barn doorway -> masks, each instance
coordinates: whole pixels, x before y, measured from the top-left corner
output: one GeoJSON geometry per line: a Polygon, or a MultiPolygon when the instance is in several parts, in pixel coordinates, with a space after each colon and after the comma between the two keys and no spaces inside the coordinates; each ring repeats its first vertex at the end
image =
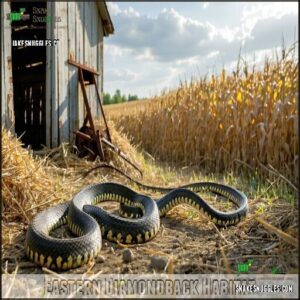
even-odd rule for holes
{"type": "Polygon", "coordinates": [[[22,40],[46,40],[46,22],[43,22],[46,16],[46,2],[19,2],[11,1],[11,12],[23,12],[23,16],[21,20],[16,20],[11,23],[12,29],[12,69],[14,97],[15,129],[18,136],[21,136],[21,139],[25,146],[31,145],[33,149],[40,149],[42,145],[46,145],[46,50],[46,46],[25,46],[13,44],[13,41],[22,40]]]}

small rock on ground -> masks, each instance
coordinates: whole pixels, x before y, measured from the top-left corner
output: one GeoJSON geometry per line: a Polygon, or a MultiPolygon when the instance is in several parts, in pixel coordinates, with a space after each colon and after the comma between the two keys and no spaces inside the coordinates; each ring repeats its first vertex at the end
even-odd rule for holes
{"type": "Polygon", "coordinates": [[[134,258],[133,252],[129,249],[127,248],[125,249],[124,249],[122,253],[123,261],[126,263],[131,262],[134,258]]]}
{"type": "Polygon", "coordinates": [[[105,257],[101,255],[99,255],[98,257],[97,255],[96,262],[99,263],[103,263],[105,261],[105,257]]]}
{"type": "Polygon", "coordinates": [[[167,264],[168,261],[167,257],[153,255],[152,257],[151,255],[151,266],[156,269],[164,269],[167,264]]]}

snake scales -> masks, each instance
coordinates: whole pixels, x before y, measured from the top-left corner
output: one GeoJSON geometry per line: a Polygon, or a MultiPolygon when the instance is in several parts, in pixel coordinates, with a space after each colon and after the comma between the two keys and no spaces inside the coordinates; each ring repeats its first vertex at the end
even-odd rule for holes
{"type": "Polygon", "coordinates": [[[137,193],[123,185],[115,183],[104,183],[89,185],[76,194],[72,200],[49,208],[37,214],[29,226],[25,240],[25,250],[27,257],[38,265],[57,270],[65,270],[78,267],[89,262],[93,258],[97,256],[102,247],[102,237],[112,241],[126,244],[147,242],[155,237],[160,227],[160,218],[176,206],[183,203],[188,204],[205,214],[216,224],[220,226],[235,225],[245,217],[248,209],[248,201],[246,196],[241,192],[231,187],[217,183],[205,182],[194,183],[173,189],[147,186],[135,181],[144,188],[168,193],[156,201],[147,196],[137,193]],[[213,208],[199,196],[197,192],[210,192],[227,198],[238,206],[236,210],[229,212],[222,212],[213,208]],[[55,238],[48,235],[51,231],[64,224],[68,224],[69,229],[77,237],[62,239],[55,238]],[[120,203],[120,216],[114,215],[94,205],[105,201],[116,201],[120,203]]]}

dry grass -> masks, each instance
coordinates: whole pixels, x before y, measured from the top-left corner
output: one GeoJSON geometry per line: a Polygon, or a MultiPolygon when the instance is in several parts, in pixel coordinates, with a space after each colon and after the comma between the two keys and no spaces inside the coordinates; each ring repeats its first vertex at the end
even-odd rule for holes
{"type": "MultiPolygon", "coordinates": [[[[103,241],[101,255],[105,258],[104,262],[96,260],[90,264],[69,272],[84,274],[111,273],[152,273],[153,271],[149,266],[151,255],[161,255],[169,257],[165,272],[184,273],[213,273],[236,272],[237,263],[252,258],[255,262],[251,271],[255,273],[271,273],[271,266],[279,266],[281,272],[288,273],[298,271],[298,251],[295,246],[298,234],[298,213],[295,207],[277,196],[270,198],[267,193],[273,188],[272,183],[263,190],[253,190],[251,185],[239,178],[208,178],[197,173],[193,174],[192,170],[177,170],[159,167],[147,161],[132,148],[131,159],[135,158],[145,171],[144,183],[165,186],[176,186],[194,181],[209,180],[230,184],[245,192],[249,199],[250,211],[246,221],[236,226],[220,230],[205,217],[187,206],[177,207],[164,218],[158,236],[151,242],[130,247],[136,258],[131,264],[122,264],[122,250],[125,246],[103,241]]],[[[70,198],[83,187],[92,183],[110,181],[120,182],[139,190],[137,186],[104,169],[96,171],[83,179],[82,173],[96,164],[76,157],[69,146],[64,144],[54,150],[44,149],[38,156],[28,153],[10,133],[2,131],[3,156],[2,197],[4,205],[2,228],[2,272],[35,273],[48,272],[37,267],[24,256],[24,240],[28,223],[36,212],[70,198]]],[[[127,140],[117,135],[112,126],[112,135],[122,150],[130,146],[127,140]]],[[[228,210],[227,202],[221,203],[213,198],[206,198],[212,205],[221,210],[228,210]]],[[[60,236],[69,236],[65,228],[59,228],[60,236]]],[[[118,208],[110,203],[103,207],[108,210],[118,208]]],[[[112,158],[112,163],[118,164],[117,160],[112,158]]]]}
{"type": "Polygon", "coordinates": [[[252,173],[258,170],[263,173],[265,177],[275,173],[296,189],[298,178],[298,157],[299,147],[297,127],[298,123],[297,105],[298,91],[298,61],[292,57],[294,53],[292,49],[280,59],[273,61],[266,60],[262,70],[250,69],[246,63],[239,65],[233,74],[227,74],[224,69],[219,76],[213,76],[188,83],[182,83],[178,89],[162,95],[142,104],[137,104],[135,109],[133,103],[106,107],[107,114],[115,123],[118,129],[127,134],[130,138],[153,156],[163,161],[184,165],[196,165],[209,172],[236,171],[245,170],[252,173]]]}
{"type": "MultiPolygon", "coordinates": [[[[68,145],[63,143],[59,147],[52,149],[47,148],[33,153],[22,147],[20,140],[14,137],[9,130],[2,129],[2,188],[3,210],[3,221],[17,221],[28,222],[36,212],[54,203],[68,200],[74,192],[82,186],[86,182],[83,177],[83,173],[93,166],[95,166],[100,161],[91,162],[84,159],[80,159],[72,152],[72,148],[68,145]],[[72,179],[72,184],[68,181],[72,179]]],[[[110,124],[110,131],[115,144],[119,145],[132,161],[136,161],[140,159],[135,149],[130,144],[127,139],[118,134],[115,130],[113,124],[110,124]]],[[[124,170],[129,174],[133,171],[126,163],[115,154],[106,148],[110,164],[117,166],[124,170]]]]}
{"type": "Polygon", "coordinates": [[[44,170],[45,161],[41,159],[33,159],[26,149],[22,148],[20,141],[12,137],[9,131],[2,130],[2,187],[3,221],[28,221],[32,215],[36,213],[38,207],[43,207],[56,199],[62,198],[58,190],[59,183],[44,170]]]}
{"type": "Polygon", "coordinates": [[[138,100],[127,102],[125,106],[123,103],[115,104],[104,105],[103,107],[104,107],[105,114],[112,114],[115,118],[124,114],[134,114],[139,112],[143,110],[147,110],[148,105],[151,104],[157,100],[150,99],[148,100],[138,100]]]}

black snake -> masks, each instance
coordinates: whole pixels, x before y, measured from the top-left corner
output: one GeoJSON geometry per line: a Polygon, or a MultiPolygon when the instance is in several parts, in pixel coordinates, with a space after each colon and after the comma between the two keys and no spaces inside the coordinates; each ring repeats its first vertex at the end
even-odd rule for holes
{"type": "Polygon", "coordinates": [[[51,269],[64,270],[78,267],[85,264],[98,255],[102,244],[102,237],[109,240],[126,244],[147,242],[155,237],[160,227],[160,218],[176,206],[183,203],[188,204],[206,215],[216,224],[220,226],[235,225],[245,217],[248,209],[248,201],[246,196],[241,192],[229,186],[210,182],[202,182],[186,185],[175,189],[169,188],[160,188],[147,186],[137,182],[144,188],[168,192],[156,202],[150,197],[137,193],[123,185],[115,183],[104,183],[89,185],[76,194],[72,200],[46,209],[35,216],[28,229],[25,242],[25,251],[27,256],[37,264],[51,269]],[[197,192],[210,192],[227,198],[238,206],[236,210],[229,212],[222,212],[213,208],[199,196],[197,192]],[[49,232],[66,223],[76,237],[63,239],[56,238],[49,236],[49,232]],[[120,203],[120,217],[93,205],[104,201],[116,201],[120,203]]]}

